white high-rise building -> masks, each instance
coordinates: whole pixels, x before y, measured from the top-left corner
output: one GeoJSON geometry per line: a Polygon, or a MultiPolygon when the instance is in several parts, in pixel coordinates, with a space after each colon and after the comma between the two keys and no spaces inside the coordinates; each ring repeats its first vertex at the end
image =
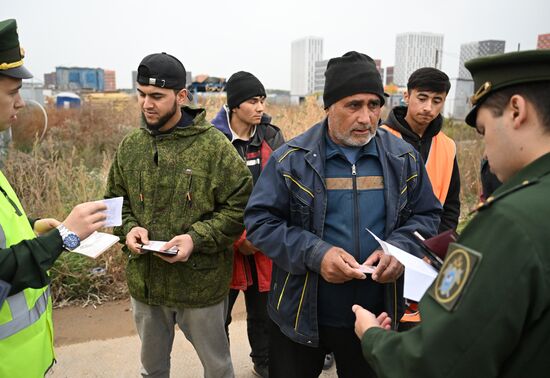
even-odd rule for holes
{"type": "Polygon", "coordinates": [[[472,77],[469,71],[465,68],[464,63],[469,60],[480,57],[496,54],[500,54],[504,53],[505,47],[505,41],[501,40],[483,40],[485,41],[480,41],[462,44],[460,50],[459,72],[458,77],[462,79],[472,80],[472,77]]]}
{"type": "Polygon", "coordinates": [[[460,50],[458,77],[452,84],[451,91],[446,102],[446,111],[453,119],[463,120],[472,107],[468,99],[473,95],[474,89],[474,85],[471,74],[465,67],[464,63],[469,60],[479,57],[504,53],[505,47],[505,41],[501,40],[485,40],[462,44],[460,50]]]}
{"type": "Polygon", "coordinates": [[[324,92],[325,78],[325,72],[327,68],[328,62],[328,60],[321,60],[314,63],[315,68],[314,92],[320,93],[319,92],[324,92]]]}
{"type": "Polygon", "coordinates": [[[292,42],[291,49],[291,95],[302,97],[314,92],[315,88],[315,62],[322,60],[323,52],[323,39],[316,37],[306,37],[292,42]]]}
{"type": "Polygon", "coordinates": [[[443,40],[444,36],[442,34],[426,33],[406,33],[398,34],[396,38],[396,47],[394,71],[394,83],[400,86],[405,86],[410,75],[416,70],[423,67],[433,67],[441,69],[441,60],[443,48],[443,40]]]}

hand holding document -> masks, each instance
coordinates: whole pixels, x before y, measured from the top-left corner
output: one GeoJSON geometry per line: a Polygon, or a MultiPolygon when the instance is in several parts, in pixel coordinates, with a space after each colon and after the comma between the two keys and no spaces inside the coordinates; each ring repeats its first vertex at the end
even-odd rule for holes
{"type": "Polygon", "coordinates": [[[105,213],[107,217],[105,221],[105,227],[113,227],[122,225],[122,211],[123,197],[116,197],[102,200],[96,202],[103,202],[107,207],[105,213]]]}
{"type": "Polygon", "coordinates": [[[404,286],[404,297],[415,301],[419,301],[435,279],[438,273],[434,268],[420,259],[380,239],[368,229],[367,230],[380,245],[385,253],[394,256],[405,267],[404,286]]]}
{"type": "MultiPolygon", "coordinates": [[[[87,239],[82,240],[80,246],[72,251],[92,258],[97,258],[114,244],[119,241],[119,237],[114,235],[96,231],[86,238],[87,239]]],[[[97,201],[95,202],[101,202],[106,205],[107,209],[105,210],[106,218],[104,226],[109,227],[119,226],[122,225],[122,209],[123,197],[118,197],[97,201]]]]}

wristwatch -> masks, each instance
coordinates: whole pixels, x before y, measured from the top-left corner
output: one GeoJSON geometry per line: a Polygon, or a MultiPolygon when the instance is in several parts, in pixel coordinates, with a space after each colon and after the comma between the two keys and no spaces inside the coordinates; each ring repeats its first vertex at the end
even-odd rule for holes
{"type": "Polygon", "coordinates": [[[63,247],[66,249],[71,251],[75,249],[79,246],[81,241],[79,237],[77,235],[62,224],[60,224],[60,225],[56,227],[59,231],[63,242],[63,247]]]}

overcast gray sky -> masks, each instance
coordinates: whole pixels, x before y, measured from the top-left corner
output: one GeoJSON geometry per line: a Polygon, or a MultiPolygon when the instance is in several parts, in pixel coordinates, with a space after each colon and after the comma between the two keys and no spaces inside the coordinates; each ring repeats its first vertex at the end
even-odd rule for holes
{"type": "Polygon", "coordinates": [[[267,88],[290,89],[290,47],[293,40],[311,35],[324,38],[324,59],[339,56],[350,50],[356,50],[382,60],[383,67],[394,64],[396,34],[404,32],[444,33],[443,70],[452,78],[457,76],[460,44],[485,39],[501,39],[506,41],[506,51],[516,50],[519,42],[522,50],[535,48],[538,34],[550,33],[550,0],[458,0],[454,1],[414,0],[375,1],[321,0],[317,1],[281,0],[176,1],[162,0],[97,0],[93,1],[63,0],[3,0],[0,9],[0,19],[15,18],[18,22],[20,40],[27,53],[25,64],[41,82],[44,73],[54,71],[56,66],[89,66],[116,70],[118,88],[131,88],[131,71],[136,69],[142,57],[150,53],[164,51],[177,56],[194,75],[202,73],[226,77],[239,70],[249,71],[257,75],[267,88]]]}

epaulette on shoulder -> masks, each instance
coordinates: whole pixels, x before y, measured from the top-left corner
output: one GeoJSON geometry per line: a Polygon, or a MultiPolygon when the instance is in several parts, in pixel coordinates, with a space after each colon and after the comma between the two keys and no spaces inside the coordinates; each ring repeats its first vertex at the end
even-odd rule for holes
{"type": "Polygon", "coordinates": [[[530,180],[525,180],[520,184],[513,187],[495,196],[489,196],[485,201],[478,204],[475,209],[470,212],[470,215],[476,212],[481,211],[490,207],[496,202],[501,199],[507,196],[520,190],[533,185],[541,181],[537,178],[530,180]]]}

